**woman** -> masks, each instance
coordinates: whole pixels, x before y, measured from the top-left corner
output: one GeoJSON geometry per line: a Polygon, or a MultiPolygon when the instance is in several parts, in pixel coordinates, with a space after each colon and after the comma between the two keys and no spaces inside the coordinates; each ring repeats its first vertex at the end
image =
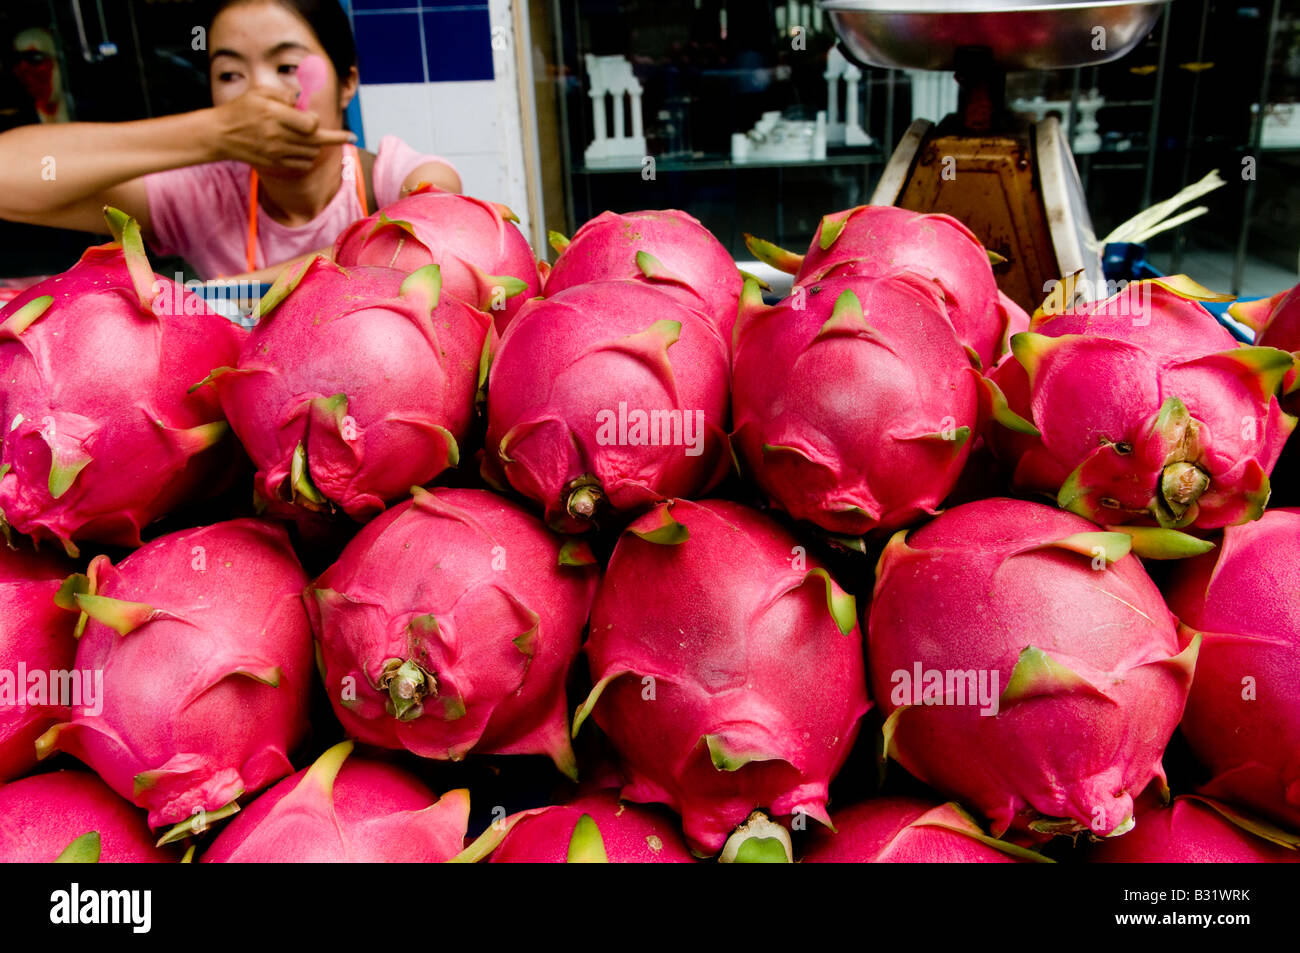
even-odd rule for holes
{"type": "Polygon", "coordinates": [[[213,107],[189,113],[124,123],[78,123],[19,127],[0,135],[0,219],[103,233],[103,206],[112,205],[134,215],[154,252],[184,257],[206,280],[220,277],[270,281],[288,263],[329,248],[342,228],[425,182],[456,192],[462,187],[455,169],[435,156],[420,155],[396,137],[384,137],[376,155],[355,149],[355,136],[344,129],[343,113],[358,87],[355,46],[346,16],[335,0],[220,0],[207,34],[213,107]],[[311,94],[305,111],[294,107],[299,93],[296,68],[310,54],[331,63],[325,86],[311,94]]]}

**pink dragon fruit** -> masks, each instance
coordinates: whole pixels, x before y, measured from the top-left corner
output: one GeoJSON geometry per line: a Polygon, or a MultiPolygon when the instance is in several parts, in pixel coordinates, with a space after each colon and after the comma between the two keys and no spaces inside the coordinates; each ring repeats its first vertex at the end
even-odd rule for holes
{"type": "Polygon", "coordinates": [[[59,771],[35,775],[0,787],[0,863],[98,862],[107,863],[154,863],[175,862],[180,859],[174,848],[158,848],[142,813],[107,787],[97,776],[84,771],[59,771]]]}
{"type": "Polygon", "coordinates": [[[237,356],[245,332],[207,308],[203,300],[150,270],[136,222],[111,208],[106,215],[117,242],[90,248],[70,271],[32,286],[0,313],[0,531],[12,527],[39,540],[58,540],[72,556],[82,540],[139,547],[142,527],[202,493],[219,492],[239,454],[213,394],[186,394],[187,385],[237,356]]]}
{"type": "Polygon", "coordinates": [[[442,863],[462,850],[469,816],[469,792],[455,789],[439,798],[407,770],[377,761],[351,757],[353,742],[343,742],[328,749],[311,767],[283,780],[242,810],[222,831],[200,860],[205,863],[442,863]]]}
{"type": "Polygon", "coordinates": [[[40,758],[62,749],[86,763],[116,792],[148,810],[151,827],[180,822],[201,811],[214,820],[234,810],[230,803],[292,772],[287,753],[306,736],[312,649],[310,627],[301,596],[307,582],[283,528],[250,518],[160,536],[114,566],[102,555],[91,562],[87,576],[71,577],[60,596],[65,605],[81,610],[84,630],[77,648],[76,667],[103,675],[102,705],[73,707],[71,720],[54,726],[35,744],[40,758]]]}
{"type": "Polygon", "coordinates": [[[1284,407],[1291,414],[1300,416],[1300,283],[1291,289],[1257,301],[1235,303],[1229,309],[1229,313],[1256,331],[1256,344],[1291,352],[1296,362],[1286,375],[1283,384],[1285,394],[1284,407]]]}
{"type": "Polygon", "coordinates": [[[565,863],[594,862],[633,863],[688,863],[696,861],[683,840],[675,818],[664,809],[624,803],[611,791],[578,798],[567,804],[524,811],[495,823],[457,859],[462,862],[476,862],[490,854],[491,863],[565,863]]]}
{"type": "Polygon", "coordinates": [[[1100,863],[1300,863],[1300,838],[1243,815],[1227,805],[1198,796],[1182,796],[1174,799],[1171,805],[1138,812],[1135,830],[1123,837],[1110,839],[1092,846],[1087,853],[1088,862],[1100,863]]]}
{"type": "Polygon", "coordinates": [[[938,804],[917,797],[878,797],[834,813],[835,832],[823,829],[815,830],[801,860],[806,863],[995,863],[1046,862],[1047,858],[1034,852],[988,836],[967,812],[954,802],[938,804]]]}
{"type": "Polygon", "coordinates": [[[524,307],[501,342],[489,376],[488,428],[482,475],[497,487],[505,483],[544,506],[548,525],[565,532],[583,532],[607,510],[633,515],[668,497],[700,495],[719,484],[732,464],[725,431],[729,386],[728,347],[711,321],[653,286],[621,279],[581,285],[524,307]]]}
{"type": "Polygon", "coordinates": [[[346,270],[319,256],[283,274],[261,304],[261,320],[239,358],[237,368],[219,368],[212,375],[229,421],[258,467],[256,490],[265,500],[288,501],[319,512],[338,507],[359,522],[370,518],[390,502],[408,496],[411,485],[429,482],[459,459],[458,442],[467,436],[495,333],[488,316],[441,292],[439,266],[429,265],[408,276],[389,268],[358,267],[346,270]]]}
{"type": "Polygon", "coordinates": [[[1161,756],[1184,710],[1199,641],[1180,649],[1174,620],[1140,562],[1129,555],[1134,539],[1123,533],[1107,532],[1079,517],[1037,503],[994,499],[957,506],[910,535],[898,532],[882,553],[867,627],[872,692],[888,716],[884,727],[885,751],[919,779],[990,817],[995,837],[1012,828],[1048,833],[1087,831],[1106,836],[1123,833],[1132,825],[1133,799],[1153,778],[1164,784],[1161,756]]]}
{"type": "Polygon", "coordinates": [[[697,854],[715,854],[722,848],[730,832],[760,805],[778,816],[802,813],[827,824],[828,785],[846,759],[868,707],[861,636],[854,601],[786,530],[767,517],[730,501],[666,502],[629,525],[618,541],[593,606],[587,653],[594,689],[575,716],[574,732],[592,715],[620,755],[628,779],[621,796],[628,801],[665,803],[682,815],[688,843],[697,854]]]}
{"type": "Polygon", "coordinates": [[[1167,588],[1168,605],[1184,624],[1180,634],[1185,642],[1197,636],[1201,638],[1200,661],[1181,727],[1194,753],[1215,775],[1203,793],[1249,809],[1300,833],[1300,509],[1268,510],[1259,521],[1226,529],[1220,551],[1178,564],[1167,588]]]}
{"type": "Polygon", "coordinates": [[[524,302],[542,292],[536,260],[527,240],[513,223],[519,221],[506,206],[424,186],[367,218],[356,221],[340,234],[333,248],[333,260],[345,267],[360,265],[390,267],[408,274],[431,263],[440,265],[445,290],[454,297],[491,314],[498,331],[502,333],[524,302]]]}
{"type": "Polygon", "coordinates": [[[318,641],[323,680],[335,711],[347,732],[362,742],[388,748],[404,748],[426,758],[460,760],[469,752],[549,755],[563,772],[576,777],[576,767],[566,728],[565,680],[579,646],[596,583],[597,569],[585,543],[564,542],[519,506],[479,489],[444,489],[431,492],[416,488],[414,499],[386,512],[366,526],[305,595],[318,641]]]}
{"type": "Polygon", "coordinates": [[[71,566],[52,556],[32,553],[26,549],[12,550],[0,543],[0,783],[21,775],[36,765],[35,741],[52,725],[69,717],[65,701],[70,700],[74,687],[79,698],[83,687],[80,674],[71,674],[77,646],[73,634],[75,621],[54,603],[62,580],[72,572],[71,566]]]}
{"type": "Polygon", "coordinates": [[[1217,297],[1180,276],[1132,284],[1106,300],[1036,317],[1033,331],[1012,337],[1015,360],[1005,361],[990,374],[1008,405],[997,413],[1015,432],[993,428],[989,434],[998,452],[1013,465],[1016,487],[1053,494],[1060,506],[1102,524],[1142,523],[1207,530],[1258,519],[1270,495],[1269,474],[1297,420],[1282,411],[1275,393],[1292,363],[1291,355],[1273,348],[1241,346],[1191,297],[1217,297]]]}
{"type": "MultiPolygon", "coordinates": [[[[1284,411],[1294,416],[1300,416],[1300,285],[1271,297],[1252,302],[1238,302],[1229,309],[1230,314],[1257,330],[1256,343],[1290,352],[1296,363],[1284,378],[1281,405],[1284,411]]],[[[1300,505],[1300,439],[1291,438],[1270,477],[1278,493],[1270,502],[1289,506],[1300,505]]]]}
{"type": "Polygon", "coordinates": [[[886,279],[836,278],[810,284],[776,307],[764,308],[756,285],[748,283],[735,334],[732,399],[735,430],[731,438],[769,500],[793,516],[839,534],[858,536],[874,530],[897,529],[936,509],[956,484],[970,451],[970,435],[978,426],[979,396],[977,377],[944,317],[942,301],[934,284],[902,273],[886,279]]]}
{"type": "Polygon", "coordinates": [[[999,292],[986,249],[968,228],[956,219],[944,214],[922,214],[891,206],[861,206],[823,216],[806,255],[799,256],[747,235],[746,242],[751,251],[763,261],[795,275],[796,286],[844,276],[885,277],[903,270],[934,281],[942,292],[950,322],[958,338],[984,367],[991,367],[1001,354],[1007,324],[1020,309],[999,292]]]}
{"type": "Polygon", "coordinates": [[[544,292],[549,296],[575,286],[601,280],[630,279],[645,281],[680,298],[687,305],[713,318],[725,341],[730,341],[742,285],[741,276],[729,252],[697,219],[680,210],[653,210],[618,214],[607,210],[583,225],[569,241],[553,231],[550,240],[559,255],[546,280],[544,292]]]}
{"type": "Polygon", "coordinates": [[[1016,334],[1031,330],[1031,317],[1017,304],[1003,293],[999,291],[999,299],[1007,317],[1007,324],[1004,337],[1000,347],[1001,356],[999,362],[1012,358],[1011,345],[1011,338],[1016,334]]]}

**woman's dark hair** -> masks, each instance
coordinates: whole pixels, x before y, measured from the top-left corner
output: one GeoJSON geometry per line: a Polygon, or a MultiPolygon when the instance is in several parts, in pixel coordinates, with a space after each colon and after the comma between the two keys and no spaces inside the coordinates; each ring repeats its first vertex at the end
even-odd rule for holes
{"type": "MultiPolygon", "coordinates": [[[[355,43],[348,17],[337,0],[270,0],[296,14],[310,26],[332,64],[340,83],[345,81],[351,69],[358,64],[355,43]]],[[[218,15],[228,8],[258,0],[215,0],[209,20],[209,28],[218,15]]]]}

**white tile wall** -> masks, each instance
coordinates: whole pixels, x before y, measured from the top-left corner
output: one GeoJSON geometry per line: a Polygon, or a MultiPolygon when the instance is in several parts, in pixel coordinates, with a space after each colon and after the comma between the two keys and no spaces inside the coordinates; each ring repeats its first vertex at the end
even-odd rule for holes
{"type": "Polygon", "coordinates": [[[537,153],[537,138],[535,132],[525,133],[525,112],[532,113],[527,119],[535,118],[535,111],[528,97],[521,97],[517,51],[531,50],[525,0],[522,21],[524,28],[520,35],[515,32],[515,8],[521,0],[489,0],[489,13],[492,30],[493,66],[501,127],[496,146],[504,180],[502,198],[519,216],[519,227],[533,245],[535,252],[544,246],[545,235],[541,228],[540,207],[530,202],[530,189],[534,202],[540,202],[541,180],[537,168],[533,168],[530,181],[527,155],[537,153]]]}
{"type": "Polygon", "coordinates": [[[440,154],[435,144],[431,114],[428,108],[428,87],[434,84],[410,84],[362,85],[359,90],[366,144],[373,152],[384,135],[397,135],[418,152],[440,154]]]}
{"type": "Polygon", "coordinates": [[[493,30],[494,80],[404,84],[362,85],[358,94],[366,143],[372,150],[384,135],[397,135],[418,151],[440,155],[452,162],[459,171],[466,194],[505,203],[521,218],[520,228],[532,238],[525,167],[523,134],[513,46],[512,0],[488,0],[493,30]]]}
{"type": "Polygon", "coordinates": [[[509,181],[496,85],[494,81],[417,84],[391,84],[360,87],[361,105],[367,146],[373,149],[384,135],[397,135],[417,151],[439,155],[451,161],[460,173],[465,194],[521,206],[516,210],[521,216],[527,212],[523,201],[508,195],[509,181]]]}
{"type": "Polygon", "coordinates": [[[506,172],[502,158],[498,153],[490,152],[468,154],[443,151],[438,153],[454,165],[461,176],[464,194],[506,203],[519,215],[524,214],[515,205],[507,194],[506,172]]]}
{"type": "Polygon", "coordinates": [[[436,152],[464,154],[494,152],[498,149],[499,133],[496,81],[469,81],[465,82],[440,82],[427,84],[427,99],[436,152]]]}

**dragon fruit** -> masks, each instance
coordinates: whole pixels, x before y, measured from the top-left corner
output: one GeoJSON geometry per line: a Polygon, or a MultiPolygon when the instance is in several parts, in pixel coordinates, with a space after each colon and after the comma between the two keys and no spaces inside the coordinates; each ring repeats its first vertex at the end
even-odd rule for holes
{"type": "MultiPolygon", "coordinates": [[[[1290,352],[1296,363],[1284,378],[1281,405],[1284,411],[1294,416],[1300,416],[1300,285],[1271,297],[1251,302],[1238,302],[1229,308],[1230,314],[1257,330],[1256,343],[1290,352]]],[[[1291,438],[1270,477],[1278,492],[1269,502],[1290,506],[1300,505],[1300,438],[1291,438]]]]}
{"type": "Polygon", "coordinates": [[[1180,649],[1175,621],[1141,563],[1129,553],[1135,540],[1125,533],[1107,532],[1079,517],[1038,503],[993,498],[952,508],[912,534],[897,532],[881,555],[868,625],[868,653],[873,694],[886,714],[884,751],[919,779],[987,816],[998,838],[1011,828],[1051,834],[1087,831],[1108,837],[1131,828],[1134,797],[1154,779],[1164,786],[1161,756],[1182,714],[1195,665],[1198,639],[1180,649]]]}
{"type": "Polygon", "coordinates": [[[204,493],[218,492],[233,474],[238,452],[213,394],[186,394],[186,387],[220,364],[234,361],[245,335],[242,329],[209,310],[203,300],[151,271],[136,222],[111,208],[106,216],[117,241],[88,249],[72,270],[32,286],[0,312],[0,531],[14,528],[39,540],[58,540],[72,556],[82,541],[138,547],[143,526],[204,493]]]}
{"type": "Polygon", "coordinates": [[[1181,727],[1194,753],[1215,775],[1203,792],[1261,814],[1300,834],[1300,509],[1269,510],[1256,522],[1226,529],[1219,551],[1177,564],[1166,590],[1169,608],[1182,620],[1182,640],[1201,638],[1199,667],[1181,727]]]}
{"type": "Polygon", "coordinates": [[[1032,318],[1017,304],[1003,293],[999,291],[999,299],[1008,319],[1004,337],[1001,346],[1001,356],[999,362],[1012,358],[1011,345],[1011,337],[1018,333],[1030,331],[1032,318]]]}
{"type": "Polygon", "coordinates": [[[986,249],[968,228],[956,219],[944,214],[923,214],[891,206],[861,206],[823,216],[806,255],[799,256],[747,235],[746,244],[755,255],[772,266],[795,275],[795,285],[805,285],[841,276],[886,277],[902,270],[936,282],[942,293],[950,322],[962,344],[987,368],[998,360],[1008,324],[1020,309],[999,292],[986,249]]]}
{"type": "Polygon", "coordinates": [[[1229,313],[1256,331],[1256,344],[1291,352],[1296,362],[1286,375],[1283,384],[1285,394],[1284,407],[1291,414],[1300,416],[1300,285],[1272,296],[1255,301],[1234,303],[1229,309],[1229,313]]]}
{"type": "Polygon", "coordinates": [[[442,295],[438,265],[426,266],[408,276],[389,268],[358,267],[346,270],[319,256],[283,274],[260,305],[261,319],[239,358],[237,368],[220,368],[211,374],[229,421],[258,468],[255,484],[259,496],[325,512],[337,506],[359,522],[375,516],[387,503],[408,496],[411,485],[427,483],[459,459],[458,443],[467,436],[494,335],[490,318],[449,295],[442,295]]]}
{"type": "Polygon", "coordinates": [[[1130,834],[1091,846],[1086,856],[1092,863],[1300,863],[1300,838],[1246,817],[1227,805],[1198,796],[1182,796],[1174,799],[1169,806],[1139,812],[1135,828],[1130,834]]]}
{"type": "Polygon", "coordinates": [[[624,803],[615,793],[605,792],[579,798],[567,804],[528,810],[496,822],[457,859],[463,862],[475,862],[490,854],[491,863],[564,863],[568,862],[669,863],[695,862],[681,835],[674,817],[663,809],[624,803]]]}
{"type": "Polygon", "coordinates": [[[438,863],[449,860],[462,849],[469,816],[469,792],[455,789],[439,798],[407,770],[380,762],[351,756],[353,742],[342,742],[325,751],[311,767],[283,780],[242,810],[222,831],[200,860],[206,863],[438,863]]]}
{"type": "Polygon", "coordinates": [[[408,274],[433,262],[441,267],[445,291],[468,304],[491,314],[498,331],[502,333],[524,302],[542,292],[537,263],[527,240],[513,223],[519,220],[505,206],[425,186],[374,214],[353,223],[338,236],[331,257],[344,268],[359,265],[390,267],[408,274]]]}
{"type": "Polygon", "coordinates": [[[36,765],[35,741],[52,725],[69,717],[65,701],[70,700],[74,691],[79,698],[84,687],[94,692],[94,684],[83,686],[80,673],[71,673],[75,657],[74,620],[53,601],[63,579],[73,571],[69,565],[50,555],[10,549],[0,543],[0,783],[21,775],[36,765]]]}
{"type": "Polygon", "coordinates": [[[790,831],[798,823],[800,830],[804,827],[804,816],[784,818],[774,822],[763,809],[755,809],[728,837],[716,859],[719,864],[753,863],[794,863],[793,848],[790,831]]]}
{"type": "Polygon", "coordinates": [[[729,388],[728,347],[711,321],[655,287],[630,279],[584,284],[526,305],[501,341],[489,378],[488,427],[482,475],[495,486],[508,485],[544,506],[548,525],[565,532],[583,532],[610,510],[617,514],[637,514],[664,498],[704,494],[722,480],[732,463],[725,431],[729,388]]]}
{"type": "Polygon", "coordinates": [[[0,786],[0,863],[98,862],[107,863],[160,863],[180,860],[173,848],[158,848],[142,813],[107,787],[97,776],[85,771],[58,771],[36,775],[0,786]]]}
{"type": "Polygon", "coordinates": [[[73,705],[71,719],[53,727],[35,743],[39,757],[66,750],[93,768],[111,788],[149,812],[150,827],[179,823],[202,811],[212,821],[236,809],[230,803],[292,772],[287,753],[306,737],[312,650],[310,627],[301,596],[307,582],[283,528],[248,518],[160,536],[114,567],[104,555],[93,559],[86,576],[71,577],[60,594],[61,603],[82,613],[76,666],[104,675],[101,709],[73,705]]]}
{"type": "Polygon", "coordinates": [[[319,644],[319,658],[329,698],[347,733],[363,742],[387,748],[404,748],[426,758],[460,760],[469,752],[549,755],[563,772],[576,777],[576,766],[567,734],[566,676],[577,653],[596,583],[597,568],[586,544],[563,541],[522,508],[481,489],[444,489],[431,492],[416,488],[414,499],[391,509],[366,526],[304,596],[319,644]]]}
{"type": "Polygon", "coordinates": [[[685,304],[713,318],[725,341],[730,341],[743,280],[729,252],[697,219],[680,210],[653,210],[619,214],[607,211],[584,224],[569,241],[553,231],[550,242],[559,254],[546,279],[544,291],[549,296],[575,286],[601,280],[632,279],[645,281],[680,298],[685,304]]]}
{"type": "Polygon", "coordinates": [[[1193,299],[1217,297],[1180,276],[1131,284],[1106,300],[1036,317],[1032,331],[1011,338],[1015,360],[1005,361],[990,374],[1008,405],[997,413],[1013,430],[990,429],[994,449],[1013,466],[1015,487],[1054,494],[1060,506],[1105,525],[1138,522],[1176,528],[1212,529],[1257,519],[1270,496],[1269,474],[1297,420],[1282,411],[1275,393],[1292,363],[1291,355],[1274,348],[1241,346],[1193,299]]]}
{"type": "Polygon", "coordinates": [[[898,529],[937,507],[955,486],[970,452],[970,435],[978,427],[979,393],[976,374],[949,328],[935,284],[901,273],[889,279],[839,278],[813,283],[775,307],[764,308],[756,285],[748,283],[735,334],[732,393],[734,424],[733,442],[769,499],[797,519],[807,520],[835,533],[858,536],[874,530],[898,529]]]}
{"type": "Polygon", "coordinates": [[[861,636],[854,601],[786,530],[769,518],[731,501],[666,502],[629,525],[616,545],[593,606],[587,653],[594,688],[575,716],[574,733],[591,715],[619,753],[628,782],[621,791],[626,801],[665,803],[682,815],[687,841],[696,854],[716,854],[754,807],[766,807],[776,816],[802,813],[827,824],[828,785],[846,759],[868,707],[861,636]]]}
{"type": "Polygon", "coordinates": [[[807,863],[1010,863],[1047,861],[1042,855],[988,836],[967,812],[954,802],[938,804],[920,798],[895,796],[878,798],[856,804],[834,814],[835,831],[820,829],[812,832],[810,843],[800,861],[807,863]]]}

